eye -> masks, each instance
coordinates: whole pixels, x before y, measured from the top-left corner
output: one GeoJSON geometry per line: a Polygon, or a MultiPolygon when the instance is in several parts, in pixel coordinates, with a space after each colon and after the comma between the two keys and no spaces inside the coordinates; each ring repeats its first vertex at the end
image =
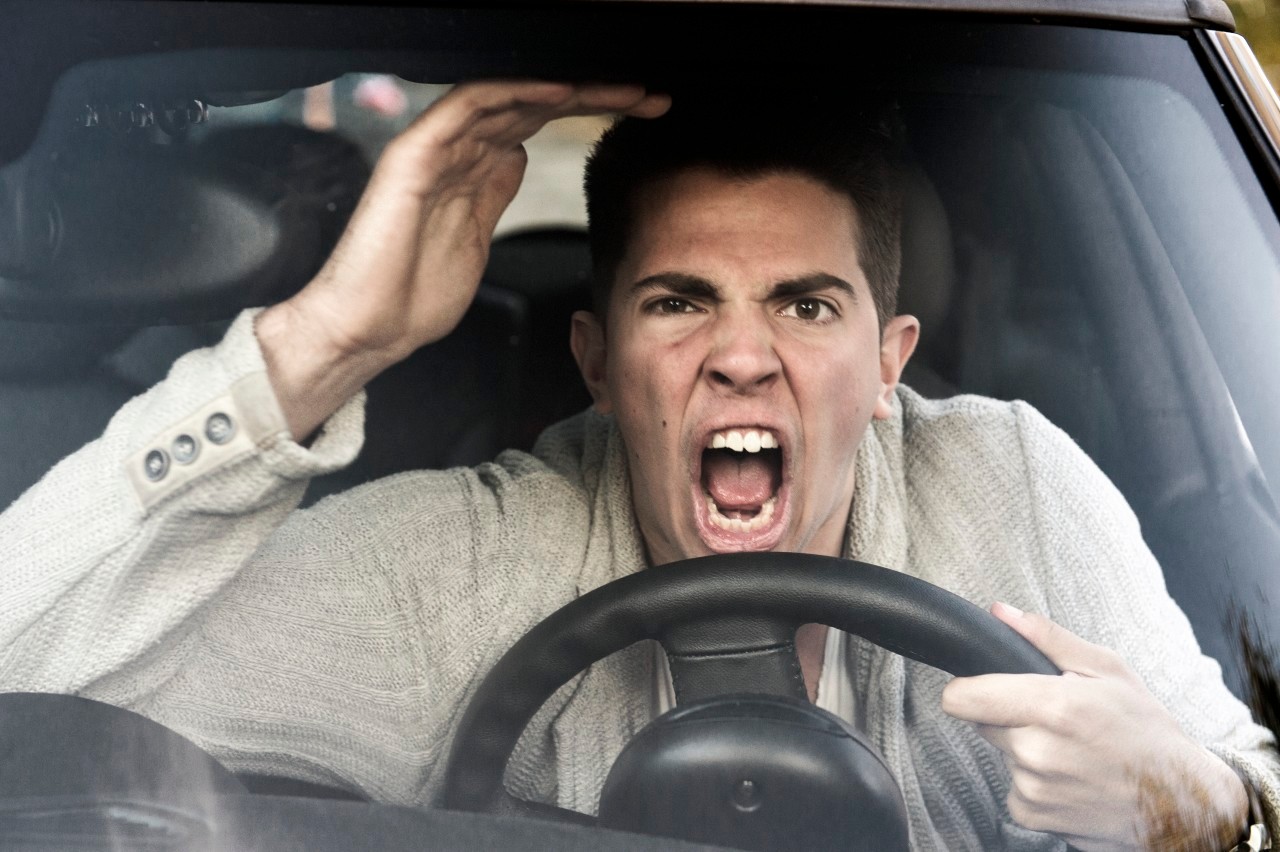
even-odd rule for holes
{"type": "Polygon", "coordinates": [[[834,308],[827,302],[816,298],[801,298],[790,303],[780,311],[780,315],[791,317],[811,322],[824,322],[832,320],[838,315],[834,308]]]}
{"type": "Polygon", "coordinates": [[[665,297],[656,300],[648,305],[648,310],[653,313],[672,315],[677,314],[692,313],[698,310],[697,306],[685,299],[676,297],[665,297]]]}

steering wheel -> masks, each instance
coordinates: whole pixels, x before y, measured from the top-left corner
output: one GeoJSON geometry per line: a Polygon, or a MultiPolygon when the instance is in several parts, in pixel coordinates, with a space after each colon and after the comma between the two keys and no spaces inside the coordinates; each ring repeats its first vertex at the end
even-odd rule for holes
{"type": "MultiPolygon", "coordinates": [[[[888,650],[961,677],[995,672],[1060,674],[1059,670],[1024,638],[984,610],[926,581],[875,565],[836,558],[786,553],[746,553],[696,558],[648,569],[612,582],[577,599],[545,618],[509,649],[481,683],[460,724],[446,771],[444,805],[450,809],[497,813],[516,813],[590,823],[591,817],[518,799],[507,793],[501,781],[508,760],[527,723],[550,696],[585,667],[642,639],[656,639],[668,654],[678,707],[666,716],[680,713],[686,705],[733,693],[764,694],[801,704],[806,695],[794,646],[795,630],[804,623],[822,623],[864,638],[888,650]]],[[[764,712],[778,712],[777,699],[764,712]]]]}

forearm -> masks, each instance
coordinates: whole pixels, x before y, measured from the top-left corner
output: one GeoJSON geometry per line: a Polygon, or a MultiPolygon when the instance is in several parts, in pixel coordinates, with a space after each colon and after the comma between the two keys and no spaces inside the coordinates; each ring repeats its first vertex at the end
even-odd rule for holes
{"type": "MultiPolygon", "coordinates": [[[[122,408],[100,438],[62,462],[0,517],[0,690],[79,691],[103,677],[139,664],[163,665],[166,649],[174,645],[298,502],[308,476],[347,462],[359,450],[361,413],[358,404],[343,412],[345,423],[310,452],[289,441],[280,415],[269,398],[264,365],[253,338],[251,318],[243,315],[218,348],[193,352],[176,363],[168,379],[122,408]],[[173,447],[180,435],[195,440],[195,457],[182,461],[173,447]],[[208,433],[211,416],[230,430],[208,433]],[[146,473],[153,454],[164,462],[146,473]]],[[[134,687],[145,690],[145,676],[134,687]]]]}

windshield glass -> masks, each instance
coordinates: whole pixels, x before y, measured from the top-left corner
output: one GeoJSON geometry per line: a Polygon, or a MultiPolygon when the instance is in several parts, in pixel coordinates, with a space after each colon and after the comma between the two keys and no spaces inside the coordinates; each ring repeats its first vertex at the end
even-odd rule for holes
{"type": "MultiPolygon", "coordinates": [[[[30,87],[43,107],[0,131],[0,441],[0,507],[11,506],[51,468],[102,434],[122,406],[163,381],[180,356],[218,344],[242,310],[284,302],[334,266],[325,264],[393,140],[464,81],[499,78],[634,81],[695,104],[754,103],[767,123],[777,106],[838,129],[867,114],[902,155],[902,257],[897,312],[919,318],[919,339],[900,381],[929,401],[969,394],[1030,404],[1081,448],[1123,495],[1198,641],[1238,696],[1246,693],[1236,626],[1240,613],[1280,636],[1266,597],[1279,587],[1280,525],[1273,493],[1280,480],[1280,335],[1280,225],[1239,120],[1228,113],[1202,44],[1192,35],[822,9],[614,9],[591,24],[562,11],[362,9],[265,7],[253,28],[220,25],[207,45],[177,23],[151,47],[102,20],[104,48],[73,61],[32,62],[30,87]],[[780,44],[766,36],[780,31],[807,34],[780,44]],[[648,49],[656,33],[666,40],[661,60],[648,49]]],[[[582,167],[611,117],[591,114],[552,122],[529,139],[523,182],[497,223],[477,293],[451,334],[403,356],[368,382],[363,446],[350,462],[307,474],[301,508],[397,473],[481,465],[508,449],[530,451],[546,429],[596,403],[568,344],[571,316],[596,306],[582,167]]],[[[754,453],[776,449],[782,460],[722,487],[710,431],[703,471],[708,506],[781,495],[793,451],[756,434],[754,453]]],[[[702,291],[685,287],[650,312],[694,312],[702,291]]],[[[674,350],[652,344],[636,370],[658,372],[674,350]]],[[[146,474],[177,475],[180,450],[176,443],[146,474]]],[[[655,538],[640,511],[641,559],[652,557],[655,538]]],[[[759,516],[734,509],[723,528],[743,530],[759,516]]],[[[1098,599],[1096,606],[1122,620],[1123,601],[1098,599]]],[[[650,487],[631,470],[632,494],[650,487]]],[[[927,525],[945,531],[954,519],[935,517],[927,525]]],[[[979,536],[964,557],[984,558],[979,536]]],[[[172,424],[189,414],[162,408],[172,424]]],[[[219,22],[239,13],[219,5],[219,22]]]]}

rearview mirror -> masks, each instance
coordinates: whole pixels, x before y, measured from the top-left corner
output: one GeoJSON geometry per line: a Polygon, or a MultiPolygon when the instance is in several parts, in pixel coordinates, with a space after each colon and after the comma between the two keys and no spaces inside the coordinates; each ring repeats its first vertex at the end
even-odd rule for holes
{"type": "Polygon", "coordinates": [[[137,145],[127,138],[114,145],[76,145],[53,153],[37,149],[0,171],[0,315],[21,319],[95,320],[154,323],[199,321],[231,316],[242,307],[276,302],[299,289],[325,260],[318,212],[279,178],[263,170],[186,145],[137,145]]]}

